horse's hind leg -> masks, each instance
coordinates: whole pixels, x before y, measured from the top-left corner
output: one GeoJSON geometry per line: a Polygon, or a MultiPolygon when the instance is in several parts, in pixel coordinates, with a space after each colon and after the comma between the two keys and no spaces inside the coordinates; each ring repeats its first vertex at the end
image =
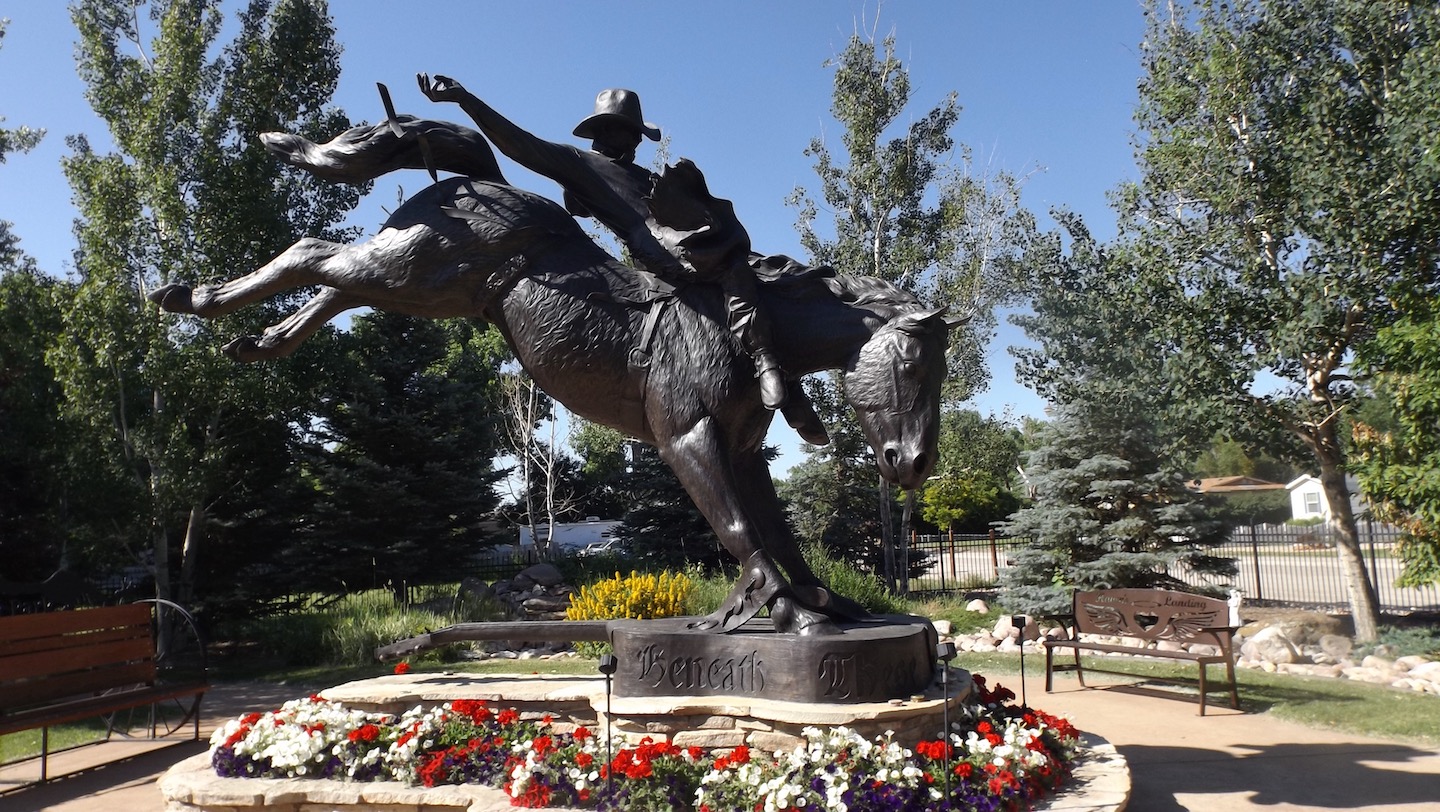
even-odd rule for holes
{"type": "Polygon", "coordinates": [[[323,270],[332,259],[354,250],[349,246],[312,238],[304,238],[254,272],[218,285],[203,285],[194,289],[180,284],[166,285],[151,292],[148,297],[166,311],[212,317],[220,316],[292,288],[314,284],[328,284],[323,270]]]}
{"type": "Polygon", "coordinates": [[[252,362],[288,356],[306,339],[336,315],[346,310],[365,304],[361,300],[332,287],[324,287],[294,314],[268,328],[259,336],[243,336],[232,341],[223,348],[224,353],[237,361],[252,362]]]}

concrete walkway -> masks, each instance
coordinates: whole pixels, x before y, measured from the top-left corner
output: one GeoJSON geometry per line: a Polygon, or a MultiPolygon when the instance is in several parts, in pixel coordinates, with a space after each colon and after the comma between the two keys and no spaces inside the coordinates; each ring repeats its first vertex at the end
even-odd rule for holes
{"type": "MultiPolygon", "coordinates": [[[[1055,693],[1043,693],[1043,676],[1031,672],[1024,687],[1030,704],[1069,718],[1080,728],[1108,739],[1128,759],[1133,781],[1129,812],[1222,812],[1263,809],[1275,812],[1324,812],[1328,810],[1383,810],[1387,812],[1440,812],[1440,752],[1392,742],[1303,727],[1264,716],[1212,707],[1206,717],[1198,717],[1193,696],[1136,688],[1120,682],[1100,689],[1081,689],[1072,677],[1057,677],[1055,693]]],[[[156,781],[173,763],[206,750],[204,742],[145,752],[82,773],[0,797],[0,808],[8,812],[164,812],[156,781]]],[[[202,735],[207,737],[217,724],[249,710],[267,710],[324,686],[283,686],[235,683],[217,685],[207,697],[202,735]]],[[[126,743],[86,748],[52,760],[52,772],[61,772],[89,761],[114,758],[124,748],[139,750],[149,746],[126,743]]],[[[15,777],[15,767],[0,770],[0,788],[15,777]]],[[[1019,692],[1018,676],[1001,676],[997,680],[1019,692]]]]}

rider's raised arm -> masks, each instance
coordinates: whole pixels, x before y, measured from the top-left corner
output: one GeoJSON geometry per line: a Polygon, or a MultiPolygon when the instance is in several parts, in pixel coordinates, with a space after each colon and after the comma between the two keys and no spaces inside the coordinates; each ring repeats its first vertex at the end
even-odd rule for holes
{"type": "Polygon", "coordinates": [[[590,170],[577,155],[578,150],[573,146],[551,142],[538,137],[510,121],[457,82],[444,76],[436,76],[433,84],[428,76],[421,74],[418,78],[422,92],[434,102],[448,101],[456,103],[471,117],[484,135],[505,155],[530,170],[550,178],[568,189],[573,185],[582,186],[589,182],[582,174],[591,174],[590,170]]]}

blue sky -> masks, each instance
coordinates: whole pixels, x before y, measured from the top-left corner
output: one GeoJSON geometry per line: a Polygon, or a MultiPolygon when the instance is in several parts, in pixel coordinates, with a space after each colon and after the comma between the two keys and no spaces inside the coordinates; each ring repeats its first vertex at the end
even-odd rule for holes
{"type": "MultiPolygon", "coordinates": [[[[786,196],[797,186],[817,190],[812,160],[802,154],[812,138],[820,137],[838,151],[840,131],[829,114],[832,72],[825,64],[856,33],[894,34],[913,83],[910,116],[918,118],[954,90],[963,109],[954,135],[973,149],[976,167],[1027,175],[1023,202],[1051,228],[1046,212],[1055,206],[1077,211],[1102,240],[1115,232],[1105,192],[1135,174],[1130,139],[1144,17],[1139,0],[998,2],[891,0],[882,4],[852,0],[729,0],[665,3],[648,0],[495,2],[332,0],[331,11],[343,49],[341,86],[332,102],[356,120],[378,120],[383,114],[374,83],[386,82],[400,111],[469,123],[454,105],[432,105],[415,89],[415,72],[451,75],[521,126],[551,140],[575,142],[569,131],[590,111],[598,89],[626,86],[640,93],[646,117],[671,137],[671,156],[692,158],[706,173],[714,193],[733,200],[757,250],[803,256],[786,196]]],[[[40,147],[0,165],[0,211],[44,270],[61,276],[69,271],[74,210],[59,164],[66,134],[85,133],[98,150],[109,145],[103,125],[86,104],[73,61],[75,34],[63,2],[20,3],[0,13],[11,20],[0,54],[0,113],[7,127],[23,125],[49,130],[40,147]]],[[[1024,340],[1014,328],[1004,327],[988,353],[993,383],[972,405],[985,413],[1041,416],[1044,403],[1013,381],[1013,360],[1005,349],[1024,340]]],[[[351,220],[374,232],[400,190],[413,193],[429,182],[424,173],[400,173],[383,180],[351,220]]],[[[778,420],[770,439],[781,446],[780,475],[800,459],[794,435],[778,420]]],[[[512,183],[558,198],[556,186],[501,160],[512,183]]],[[[641,146],[640,163],[651,160],[649,146],[641,146]]]]}

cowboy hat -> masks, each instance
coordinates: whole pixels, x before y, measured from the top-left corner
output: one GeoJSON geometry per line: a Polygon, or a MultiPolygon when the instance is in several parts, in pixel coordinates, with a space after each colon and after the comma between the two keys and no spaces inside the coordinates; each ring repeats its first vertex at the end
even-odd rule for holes
{"type": "Polygon", "coordinates": [[[587,138],[594,138],[594,125],[602,121],[615,121],[629,126],[639,131],[652,140],[659,140],[661,134],[659,128],[643,120],[638,94],[626,89],[605,89],[597,95],[593,114],[585,119],[576,126],[573,132],[576,137],[587,138]]]}

